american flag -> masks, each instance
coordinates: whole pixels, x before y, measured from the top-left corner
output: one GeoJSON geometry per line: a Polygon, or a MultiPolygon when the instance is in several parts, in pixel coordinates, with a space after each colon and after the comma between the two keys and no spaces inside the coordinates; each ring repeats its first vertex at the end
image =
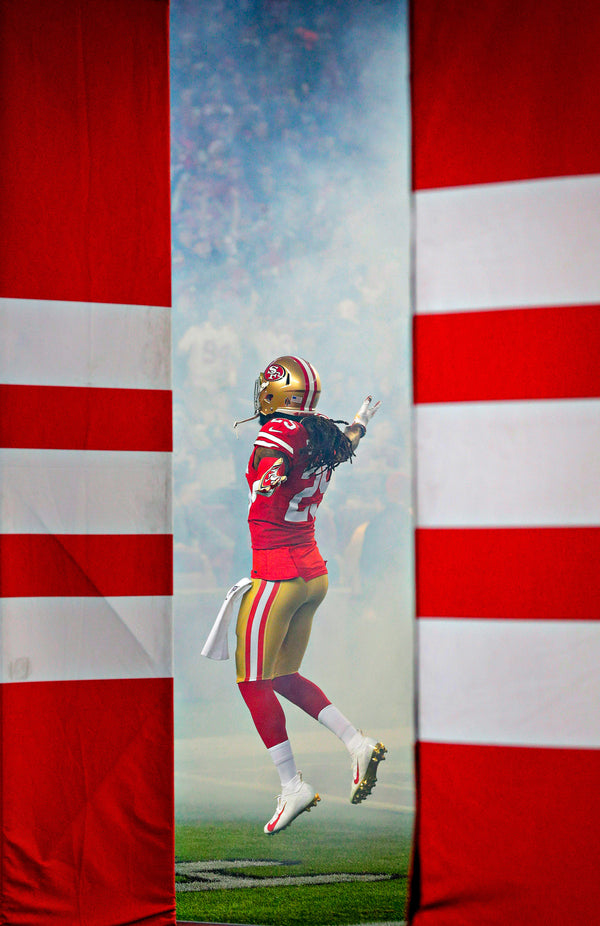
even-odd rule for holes
{"type": "Polygon", "coordinates": [[[5,0],[0,9],[3,165],[0,180],[0,576],[2,652],[2,921],[16,924],[174,923],[172,666],[171,623],[172,568],[171,505],[170,255],[168,12],[167,0],[5,0]]]}
{"type": "Polygon", "coordinates": [[[596,107],[600,89],[600,7],[594,2],[483,0],[477,3],[414,0],[411,12],[412,102],[415,277],[414,367],[417,491],[416,567],[418,627],[417,816],[410,917],[415,926],[466,926],[597,922],[600,902],[597,860],[600,856],[600,712],[600,583],[600,361],[600,133],[596,107]]]}

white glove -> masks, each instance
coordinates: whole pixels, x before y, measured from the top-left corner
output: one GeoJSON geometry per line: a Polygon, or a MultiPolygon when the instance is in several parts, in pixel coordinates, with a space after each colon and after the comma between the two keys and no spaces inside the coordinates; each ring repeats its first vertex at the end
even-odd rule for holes
{"type": "Polygon", "coordinates": [[[368,423],[375,414],[381,405],[380,400],[371,406],[372,396],[367,396],[361,406],[354,418],[352,424],[358,424],[366,431],[368,423]]]}

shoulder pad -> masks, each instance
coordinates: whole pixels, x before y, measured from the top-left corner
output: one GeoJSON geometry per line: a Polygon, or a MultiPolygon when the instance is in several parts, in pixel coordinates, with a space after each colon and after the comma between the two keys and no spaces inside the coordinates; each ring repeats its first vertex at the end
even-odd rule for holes
{"type": "Polygon", "coordinates": [[[308,437],[307,433],[300,423],[291,419],[274,417],[269,420],[261,429],[254,442],[255,446],[269,447],[293,457],[297,451],[306,445],[308,437]]]}

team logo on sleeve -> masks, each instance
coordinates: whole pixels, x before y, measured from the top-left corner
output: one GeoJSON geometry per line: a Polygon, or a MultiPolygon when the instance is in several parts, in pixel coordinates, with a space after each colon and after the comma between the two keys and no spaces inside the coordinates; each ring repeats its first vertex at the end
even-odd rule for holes
{"type": "Polygon", "coordinates": [[[264,379],[269,382],[277,381],[285,376],[285,371],[283,367],[279,364],[273,363],[265,370],[264,375],[264,379]]]}

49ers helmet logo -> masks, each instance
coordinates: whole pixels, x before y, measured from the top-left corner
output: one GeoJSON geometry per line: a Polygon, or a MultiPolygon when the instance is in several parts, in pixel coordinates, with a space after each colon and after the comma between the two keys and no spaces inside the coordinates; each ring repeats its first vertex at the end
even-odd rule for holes
{"type": "Polygon", "coordinates": [[[269,382],[277,381],[285,376],[285,371],[283,367],[279,364],[273,363],[265,370],[264,374],[264,379],[269,382]]]}

